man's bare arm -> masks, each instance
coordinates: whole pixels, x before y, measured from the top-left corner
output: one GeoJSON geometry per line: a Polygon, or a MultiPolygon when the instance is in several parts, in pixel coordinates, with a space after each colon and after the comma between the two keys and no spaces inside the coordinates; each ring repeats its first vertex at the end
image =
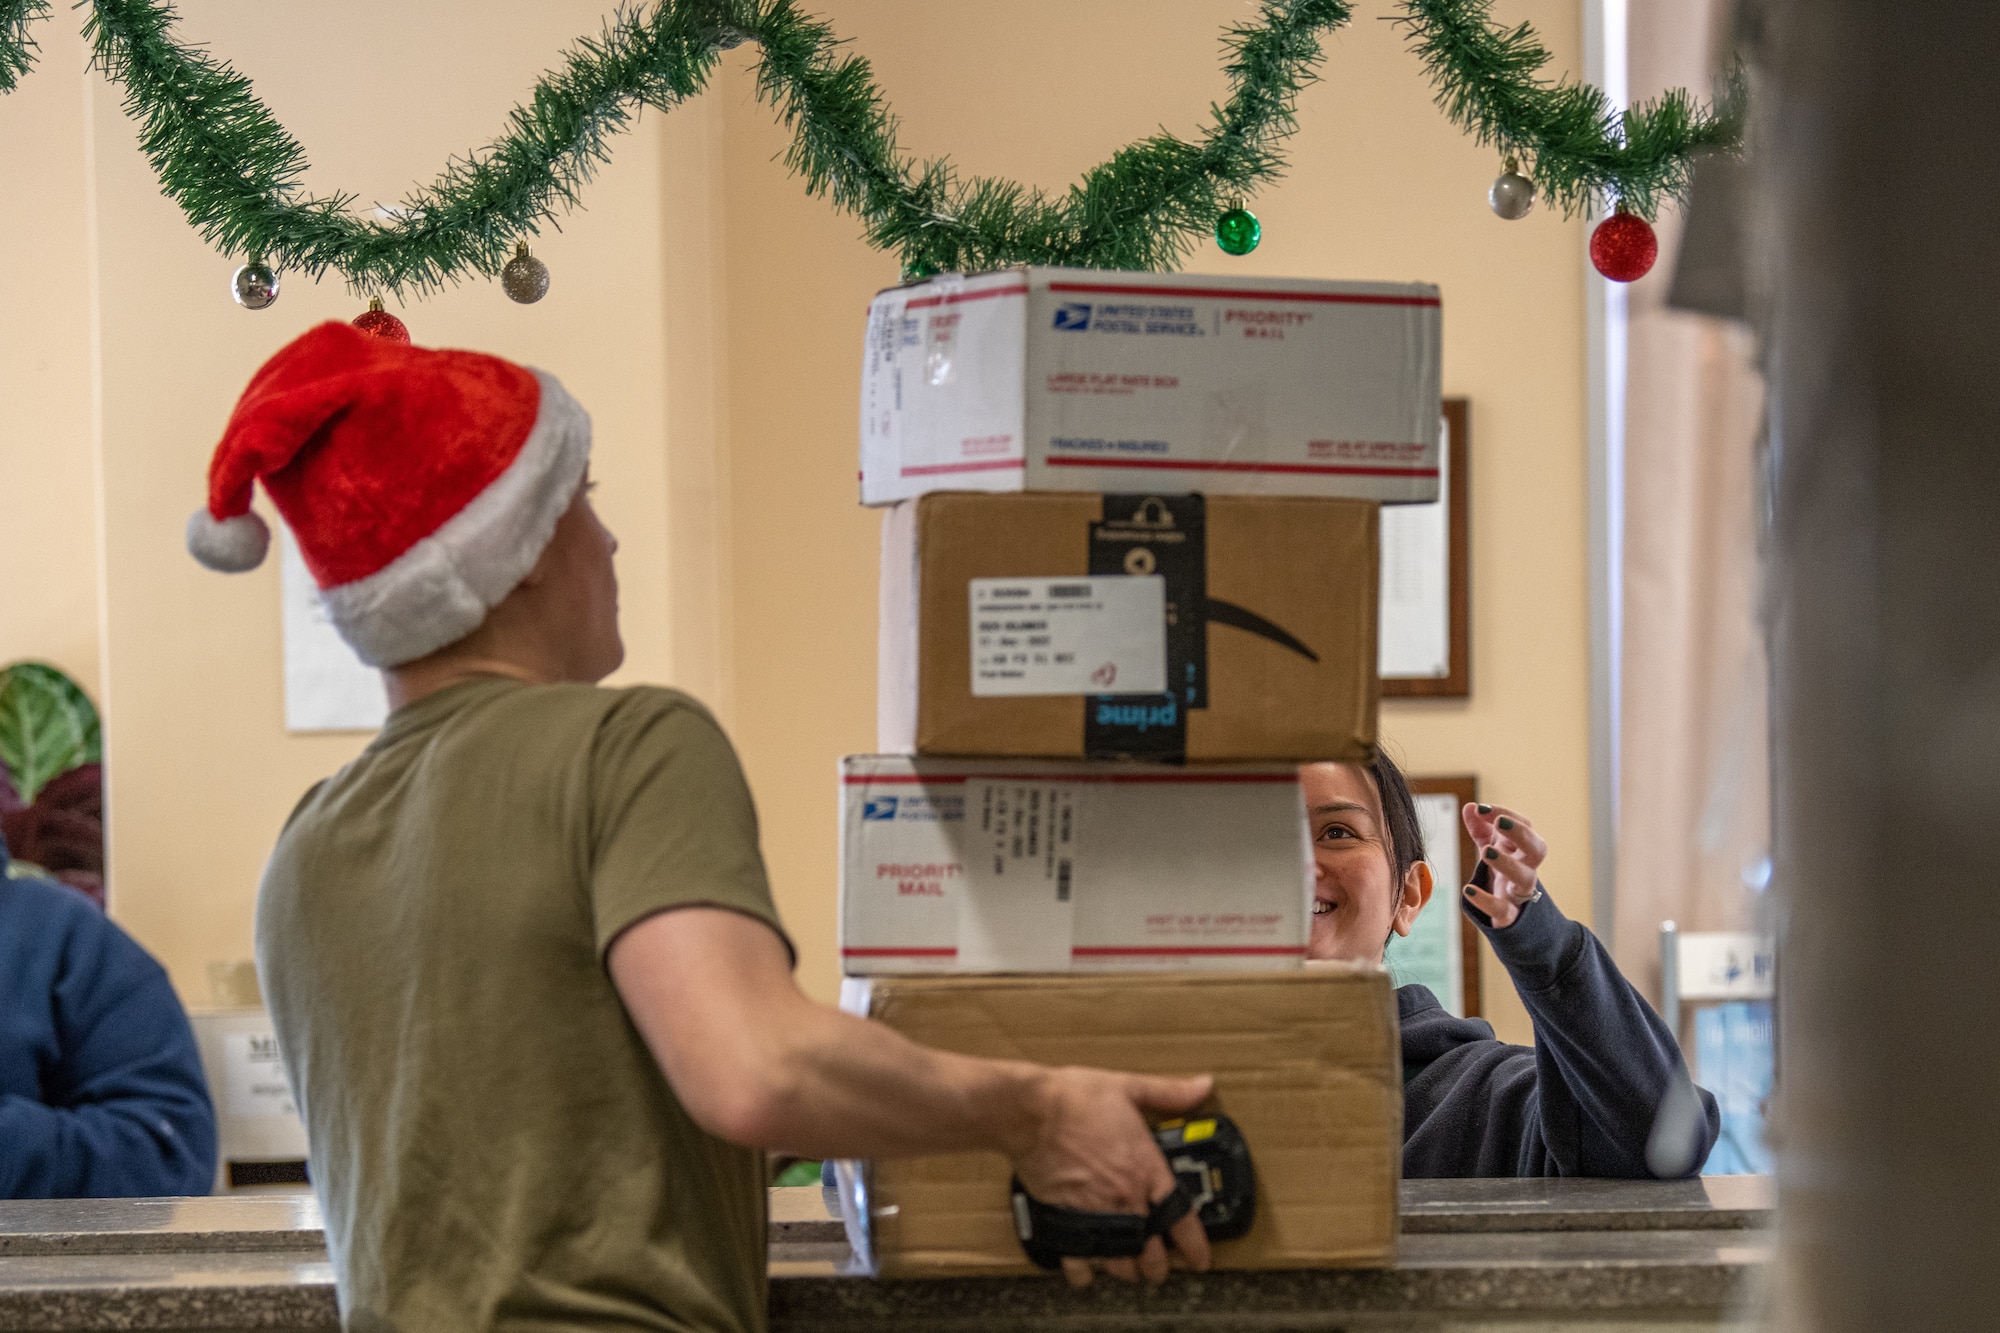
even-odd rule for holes
{"type": "MultiPolygon", "coordinates": [[[[965,1057],[923,1048],[885,1027],[815,1003],[796,988],[783,942],[761,921],[721,908],[693,907],[657,914],[631,927],[613,943],[608,958],[611,976],[629,1013],[689,1115],[719,1138],[817,1157],[878,1157],[983,1149],[1008,1155],[1031,1193],[1050,1202],[1099,1211],[1144,1212],[1174,1186],[1141,1112],[1189,1110],[1209,1093],[1209,1078],[1174,1079],[965,1057]]],[[[1196,1268],[1208,1264],[1207,1242],[1192,1214],[1173,1230],[1174,1244],[1196,1268]]],[[[1165,1275],[1165,1254],[1160,1250],[1141,1261],[1149,1276],[1165,1275]]]]}

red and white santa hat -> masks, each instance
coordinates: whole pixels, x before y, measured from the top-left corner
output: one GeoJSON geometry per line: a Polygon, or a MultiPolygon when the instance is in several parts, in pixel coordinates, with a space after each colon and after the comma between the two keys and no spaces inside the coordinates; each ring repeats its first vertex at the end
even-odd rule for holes
{"type": "Polygon", "coordinates": [[[416,659],[469,634],[532,569],[584,478],[590,443],[590,418],[552,376],[481,353],[421,348],[369,335],[343,323],[327,322],[296,338],[261,367],[236,405],[210,466],[208,504],[187,523],[187,546],[201,564],[229,573],[255,568],[266,556],[270,530],[251,508],[254,481],[260,480],[294,536],[336,628],[364,662],[383,668],[416,659]]]}

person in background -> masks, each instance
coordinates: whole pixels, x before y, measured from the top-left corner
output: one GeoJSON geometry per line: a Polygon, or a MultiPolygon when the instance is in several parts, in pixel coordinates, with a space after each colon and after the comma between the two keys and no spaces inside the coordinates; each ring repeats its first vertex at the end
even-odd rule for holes
{"type": "Polygon", "coordinates": [[[217,1152],[216,1122],[193,1033],[163,968],[77,889],[34,875],[12,875],[5,841],[0,839],[0,1199],[207,1195],[213,1182],[217,1152]]]}
{"type": "MultiPolygon", "coordinates": [[[[190,520],[189,548],[211,568],[245,570],[262,560],[269,536],[249,506],[260,478],[293,532],[338,632],[383,674],[392,710],[381,733],[351,764],[304,795],[279,838],[259,892],[257,962],[308,1141],[345,1326],[365,1330],[623,1329],[755,1333],[766,1325],[766,1148],[818,1159],[983,1150],[1005,1153],[1034,1194],[1057,1205],[1142,1215],[1176,1188],[1143,1114],[1191,1110],[1211,1082],[968,1058],[930,1049],[803,995],[766,878],[752,797],[727,737],[702,705],[668,688],[597,686],[622,660],[613,540],[588,497],[589,418],[553,378],[490,356],[390,343],[330,322],[281,349],[250,383],[216,451],[207,506],[190,520]]],[[[1169,1255],[1158,1235],[1139,1258],[1102,1261],[1113,1274],[1164,1279],[1169,1255]]],[[[1192,1212],[1170,1230],[1184,1262],[1206,1267],[1206,1237],[1192,1212]]],[[[1072,1280],[1089,1281],[1089,1266],[1066,1259],[1072,1280]]]]}
{"type": "MultiPolygon", "coordinates": [[[[1720,1132],[1715,1098],[1692,1085],[1675,1038],[1589,930],[1564,916],[1537,877],[1548,848],[1526,817],[1500,806],[1466,805],[1461,814],[1481,856],[1471,882],[1457,892],[1461,906],[1491,943],[1535,1025],[1534,1048],[1501,1043],[1484,1020],[1455,1018],[1420,984],[1398,988],[1405,1095],[1404,1175],[1409,1178],[1518,1176],[1677,1177],[1698,1171],[1720,1132]]],[[[1309,957],[1380,961],[1392,932],[1406,935],[1434,891],[1414,802],[1403,774],[1385,754],[1368,765],[1319,763],[1301,770],[1315,861],[1315,903],[1309,957]]]]}

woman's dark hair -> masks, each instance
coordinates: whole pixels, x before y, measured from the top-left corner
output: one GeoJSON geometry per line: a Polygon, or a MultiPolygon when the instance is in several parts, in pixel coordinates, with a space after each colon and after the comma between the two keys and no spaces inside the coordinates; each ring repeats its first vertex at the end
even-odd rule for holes
{"type": "Polygon", "coordinates": [[[1386,752],[1378,748],[1375,759],[1363,767],[1370,775],[1377,789],[1391,846],[1394,874],[1391,892],[1399,892],[1409,868],[1425,858],[1425,848],[1413,798],[1404,774],[1386,752]]]}

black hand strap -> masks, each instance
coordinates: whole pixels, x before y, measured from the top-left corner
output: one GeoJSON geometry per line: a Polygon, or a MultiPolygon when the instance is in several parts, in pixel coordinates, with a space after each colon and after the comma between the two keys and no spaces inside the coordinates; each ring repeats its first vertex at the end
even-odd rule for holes
{"type": "Polygon", "coordinates": [[[1194,1201],[1180,1183],[1145,1215],[1079,1210],[1045,1203],[1030,1196],[1017,1177],[1010,1183],[1016,1230],[1029,1257],[1042,1268],[1058,1268],[1060,1257],[1123,1258],[1139,1256],[1150,1238],[1164,1234],[1191,1211],[1194,1201]]]}

